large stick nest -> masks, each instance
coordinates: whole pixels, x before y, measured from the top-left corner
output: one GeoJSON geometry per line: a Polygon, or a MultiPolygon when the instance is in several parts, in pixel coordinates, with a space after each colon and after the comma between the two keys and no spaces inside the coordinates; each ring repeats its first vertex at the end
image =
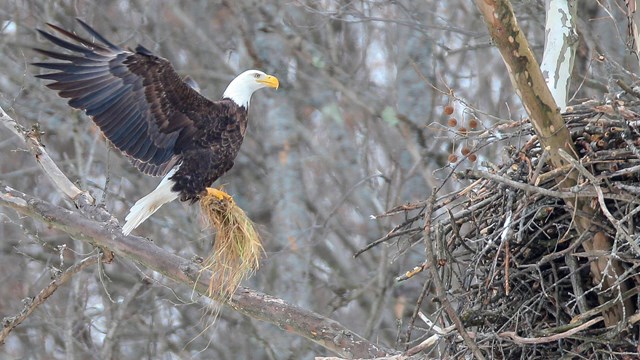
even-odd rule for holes
{"type": "MultiPolygon", "coordinates": [[[[569,168],[553,170],[528,121],[506,124],[472,134],[462,134],[465,138],[472,137],[475,149],[493,145],[503,146],[505,137],[511,139],[504,165],[483,162],[482,170],[463,170],[464,163],[460,161],[451,175],[469,186],[444,196],[436,193],[432,199],[404,205],[388,211],[384,216],[403,214],[404,220],[384,237],[368,247],[395,238],[403,254],[430,246],[435,256],[398,277],[398,281],[422,279],[427,283],[425,300],[417,305],[425,314],[430,304],[436,304],[430,317],[434,324],[449,326],[452,321],[441,309],[435,294],[432,267],[436,267],[448,298],[467,331],[472,332],[479,347],[496,358],[556,358],[578,354],[587,358],[605,358],[638,353],[638,314],[626,314],[619,327],[607,329],[597,318],[603,309],[629,298],[638,309],[639,269],[640,199],[640,102],[615,100],[604,104],[592,101],[570,108],[564,116],[580,160],[569,168]],[[630,290],[617,296],[592,281],[589,262],[604,258],[621,260],[625,271],[615,284],[625,283],[630,290]],[[565,200],[569,194],[589,198],[596,211],[591,232],[580,237],[574,227],[575,211],[565,200]],[[600,230],[613,239],[613,249],[607,253],[589,253],[581,246],[586,239],[600,230]],[[556,181],[576,167],[580,168],[580,183],[572,189],[558,189],[556,181]],[[608,215],[599,205],[605,203],[608,215]],[[517,138],[522,146],[513,146],[517,138]],[[425,232],[425,223],[431,227],[425,232]]],[[[468,350],[466,343],[452,333],[441,343],[451,355],[468,350]]],[[[416,342],[434,333],[425,329],[416,342]]]]}

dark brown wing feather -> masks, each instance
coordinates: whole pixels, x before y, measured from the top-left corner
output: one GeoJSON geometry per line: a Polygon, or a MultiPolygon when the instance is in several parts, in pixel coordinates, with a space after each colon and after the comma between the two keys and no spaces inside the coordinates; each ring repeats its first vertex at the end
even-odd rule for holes
{"type": "Polygon", "coordinates": [[[33,65],[58,72],[36,75],[41,79],[54,80],[47,87],[59,91],[60,97],[69,98],[69,105],[85,111],[99,127],[109,141],[117,148],[130,157],[133,164],[144,173],[156,176],[164,175],[179,159],[182,152],[196,145],[192,138],[199,128],[206,126],[203,122],[211,121],[211,114],[215,114],[220,105],[205,98],[183,81],[167,60],[156,56],[142,46],[138,46],[134,52],[123,49],[107,40],[85,23],[78,19],[79,23],[97,42],[87,40],[57,26],[49,24],[50,29],[79,44],[75,44],[43,31],[37,31],[49,41],[71,52],[66,54],[40,49],[34,49],[42,54],[64,62],[40,62],[33,65]]]}

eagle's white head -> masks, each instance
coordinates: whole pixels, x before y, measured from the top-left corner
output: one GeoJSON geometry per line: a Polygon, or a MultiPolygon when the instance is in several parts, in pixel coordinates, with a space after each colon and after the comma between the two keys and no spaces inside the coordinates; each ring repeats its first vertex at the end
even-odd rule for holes
{"type": "Polygon", "coordinates": [[[255,70],[247,70],[236,77],[228,86],[223,95],[223,98],[229,98],[239,105],[248,108],[252,94],[257,90],[265,87],[278,88],[279,86],[279,82],[277,78],[271,75],[268,75],[261,71],[255,70]]]}

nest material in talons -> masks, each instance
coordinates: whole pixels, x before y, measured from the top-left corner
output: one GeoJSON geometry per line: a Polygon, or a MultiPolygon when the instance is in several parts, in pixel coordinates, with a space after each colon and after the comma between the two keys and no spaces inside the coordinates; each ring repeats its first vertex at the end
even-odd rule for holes
{"type": "Polygon", "coordinates": [[[208,291],[210,296],[223,301],[228,300],[243,280],[251,276],[258,268],[263,249],[259,235],[252,222],[242,209],[229,197],[222,198],[209,193],[200,199],[201,214],[206,224],[215,230],[215,239],[211,253],[204,261],[203,268],[212,272],[208,291]]]}

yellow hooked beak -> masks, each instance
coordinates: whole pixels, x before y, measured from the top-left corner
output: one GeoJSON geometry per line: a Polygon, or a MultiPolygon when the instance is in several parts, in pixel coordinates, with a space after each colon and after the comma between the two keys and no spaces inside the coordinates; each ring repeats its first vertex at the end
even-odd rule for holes
{"type": "Polygon", "coordinates": [[[264,84],[268,87],[278,89],[279,85],[279,81],[276,77],[271,75],[267,75],[264,79],[256,80],[258,82],[264,84]]]}

